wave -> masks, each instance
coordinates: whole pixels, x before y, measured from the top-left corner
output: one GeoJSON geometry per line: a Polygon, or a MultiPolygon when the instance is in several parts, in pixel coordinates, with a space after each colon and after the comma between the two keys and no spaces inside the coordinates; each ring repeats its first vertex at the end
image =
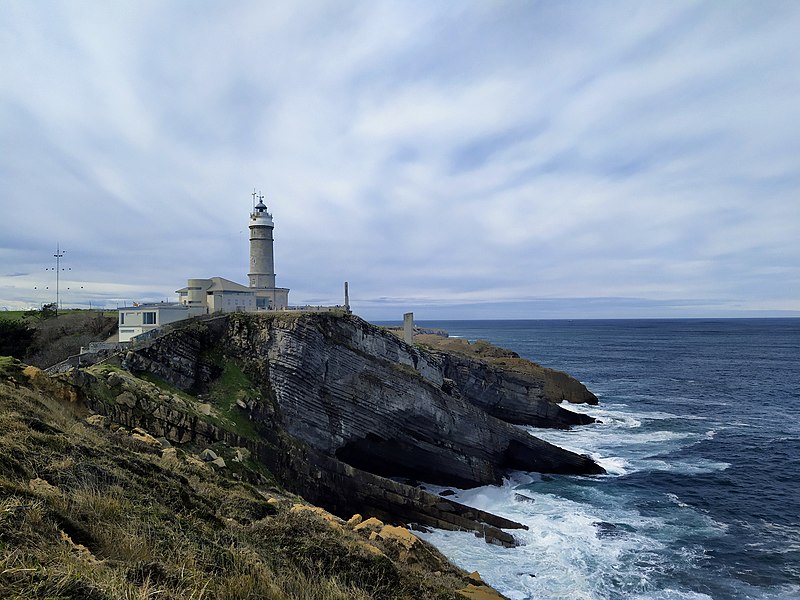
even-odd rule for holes
{"type": "MultiPolygon", "coordinates": [[[[462,568],[479,571],[484,579],[509,598],[516,600],[539,598],[577,598],[596,599],[621,596],[648,598],[696,598],[689,592],[665,589],[655,592],[676,568],[689,569],[703,559],[701,548],[691,548],[678,555],[670,550],[668,542],[676,533],[676,525],[670,521],[670,515],[656,516],[646,515],[596,488],[558,489],[563,482],[548,481],[548,477],[515,474],[500,486],[490,486],[468,490],[457,490],[453,500],[527,524],[529,531],[513,530],[513,534],[521,546],[511,549],[492,546],[466,532],[434,531],[422,535],[462,568]],[[566,496],[580,491],[587,496],[566,496]]],[[[679,507],[683,512],[692,511],[690,520],[695,530],[705,530],[710,535],[719,535],[719,525],[706,516],[695,512],[689,507],[679,507]]]]}

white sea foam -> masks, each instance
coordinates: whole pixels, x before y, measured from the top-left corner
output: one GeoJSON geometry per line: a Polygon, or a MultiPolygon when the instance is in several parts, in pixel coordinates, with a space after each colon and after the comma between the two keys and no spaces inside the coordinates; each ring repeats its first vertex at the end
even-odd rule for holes
{"type": "MultiPolygon", "coordinates": [[[[529,531],[510,530],[522,545],[510,550],[489,545],[468,533],[437,531],[423,535],[458,565],[470,571],[478,570],[486,581],[510,598],[524,600],[536,598],[571,599],[575,598],[596,599],[619,596],[619,590],[626,590],[629,597],[656,598],[688,598],[692,596],[647,595],[655,577],[666,568],[660,553],[664,548],[658,534],[675,527],[661,518],[646,516],[619,504],[598,489],[587,489],[593,496],[588,503],[566,498],[556,494],[536,492],[537,483],[520,486],[519,482],[531,479],[516,475],[499,487],[486,487],[457,492],[454,498],[460,502],[498,514],[528,525],[529,531]],[[513,501],[518,492],[532,498],[533,502],[513,501]]],[[[697,558],[690,554],[684,559],[689,562],[697,558]]]]}
{"type": "MultiPolygon", "coordinates": [[[[479,571],[486,581],[512,600],[531,600],[537,598],[602,600],[608,598],[638,598],[650,600],[698,600],[710,597],[690,590],[661,587],[676,569],[688,570],[705,559],[701,546],[688,545],[678,552],[669,542],[684,536],[688,527],[694,535],[709,538],[724,535],[727,528],[673,494],[663,496],[665,508],[643,514],[623,495],[608,493],[602,485],[575,485],[568,480],[518,472],[501,486],[456,491],[455,500],[528,525],[529,531],[509,530],[522,545],[512,549],[493,547],[468,533],[436,531],[423,535],[463,569],[479,571]],[[530,497],[533,502],[514,500],[515,493],[530,497]]],[[[685,457],[678,450],[714,438],[719,427],[702,431],[686,431],[678,422],[685,418],[665,411],[651,413],[632,409],[630,405],[617,401],[601,406],[568,406],[572,410],[589,414],[601,422],[571,430],[525,428],[533,435],[580,454],[588,454],[608,472],[602,479],[612,479],[642,471],[667,471],[677,473],[698,474],[728,469],[728,463],[685,457]]],[[[435,494],[445,489],[427,485],[435,494]]]]}
{"type": "Polygon", "coordinates": [[[668,493],[670,494],[666,494],[667,498],[678,506],[682,508],[691,508],[691,506],[681,501],[676,494],[674,494],[668,493]]]}
{"type": "Polygon", "coordinates": [[[599,422],[583,427],[565,430],[525,428],[530,434],[561,447],[577,453],[589,455],[604,468],[609,476],[620,476],[639,471],[671,471],[683,473],[702,473],[723,470],[729,467],[728,463],[706,461],[702,459],[689,461],[672,458],[677,450],[714,438],[716,429],[704,432],[675,430],[675,425],[669,421],[685,419],[675,414],[664,411],[649,412],[632,410],[626,403],[616,402],[601,407],[597,406],[579,405],[576,410],[596,418],[599,422]]]}
{"type": "Polygon", "coordinates": [[[620,457],[603,457],[596,453],[594,453],[589,456],[596,462],[610,475],[622,475],[631,471],[632,467],[630,462],[624,458],[620,457]]]}
{"type": "MultiPolygon", "coordinates": [[[[677,555],[664,544],[681,536],[689,522],[694,534],[712,537],[724,534],[724,527],[673,494],[665,497],[682,515],[677,520],[669,510],[658,516],[644,515],[621,498],[604,492],[601,486],[575,486],[535,474],[516,473],[501,486],[456,491],[455,500],[526,524],[529,531],[510,531],[522,545],[512,550],[491,546],[467,533],[435,531],[424,535],[458,565],[470,571],[478,570],[486,581],[513,600],[541,598],[581,598],[597,600],[613,597],[652,599],[703,599],[709,597],[691,591],[675,589],[658,589],[657,583],[669,578],[669,569],[687,567],[703,559],[701,548],[687,547],[677,555]],[[519,492],[534,501],[514,501],[519,492]]],[[[571,430],[527,429],[530,433],[557,445],[593,457],[607,472],[607,477],[613,478],[644,470],[695,474],[726,469],[730,464],[699,459],[685,460],[673,451],[714,437],[715,431],[693,432],[671,430],[668,420],[679,418],[668,412],[649,413],[632,410],[622,402],[602,407],[579,407],[603,422],[571,430]]],[[[444,488],[428,486],[431,491],[438,492],[444,488]]]]}

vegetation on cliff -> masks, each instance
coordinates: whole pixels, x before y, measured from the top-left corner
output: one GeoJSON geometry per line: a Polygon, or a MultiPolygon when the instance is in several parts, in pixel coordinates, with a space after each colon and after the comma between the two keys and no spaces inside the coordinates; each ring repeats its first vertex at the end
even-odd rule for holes
{"type": "MultiPolygon", "coordinates": [[[[140,428],[127,428],[102,415],[90,413],[76,395],[75,378],[93,380],[92,388],[101,393],[100,382],[117,379],[115,393],[120,396],[136,386],[137,393],[181,398],[161,382],[145,381],[109,367],[96,367],[92,373],[50,377],[9,357],[0,358],[0,597],[104,600],[121,598],[320,599],[420,598],[500,597],[476,578],[450,565],[442,555],[406,530],[359,517],[346,522],[316,508],[271,483],[262,470],[252,468],[245,448],[226,448],[229,463],[199,459],[203,447],[187,442],[178,448],[140,428]]],[[[231,368],[225,385],[236,394],[251,385],[231,368]]],[[[219,387],[210,399],[215,402],[223,393],[219,387]]]]}

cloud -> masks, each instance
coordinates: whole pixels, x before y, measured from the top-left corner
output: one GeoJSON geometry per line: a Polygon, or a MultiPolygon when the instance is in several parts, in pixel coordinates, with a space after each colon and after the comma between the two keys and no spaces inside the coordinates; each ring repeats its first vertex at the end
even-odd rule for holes
{"type": "MultiPolygon", "coordinates": [[[[556,298],[579,313],[589,305],[564,300],[601,296],[628,310],[621,297],[647,300],[648,310],[678,315],[688,297],[711,313],[733,302],[750,309],[800,310],[800,248],[795,239],[800,217],[800,125],[793,114],[800,98],[800,64],[793,47],[800,30],[800,9],[793,3],[715,5],[678,2],[660,5],[517,4],[298,3],[172,4],[137,2],[48,5],[6,1],[0,31],[0,139],[9,151],[0,152],[0,262],[8,273],[43,273],[57,242],[68,249],[80,303],[171,297],[188,277],[217,275],[244,282],[247,266],[247,216],[251,187],[262,189],[275,219],[278,284],[292,287],[292,301],[340,302],[342,281],[350,280],[355,307],[379,312],[383,298],[397,298],[397,306],[437,301],[505,314],[503,306],[556,298]]],[[[39,276],[0,277],[0,305],[40,303],[39,276]]]]}

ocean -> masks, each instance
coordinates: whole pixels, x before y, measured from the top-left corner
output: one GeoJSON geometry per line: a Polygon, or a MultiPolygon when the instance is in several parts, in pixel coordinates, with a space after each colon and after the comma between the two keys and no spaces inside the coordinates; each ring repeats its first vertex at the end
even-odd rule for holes
{"type": "Polygon", "coordinates": [[[564,405],[598,418],[600,423],[563,431],[528,428],[532,434],[576,452],[591,454],[608,472],[603,476],[585,477],[511,473],[503,485],[457,491],[456,500],[527,524],[530,530],[513,532],[521,545],[510,550],[489,545],[469,533],[436,531],[423,535],[461,568],[474,571],[512,600],[637,598],[652,599],[800,598],[800,319],[722,319],[718,320],[420,321],[419,326],[441,328],[470,340],[485,339],[543,365],[568,372],[599,396],[599,406],[564,405]]]}

